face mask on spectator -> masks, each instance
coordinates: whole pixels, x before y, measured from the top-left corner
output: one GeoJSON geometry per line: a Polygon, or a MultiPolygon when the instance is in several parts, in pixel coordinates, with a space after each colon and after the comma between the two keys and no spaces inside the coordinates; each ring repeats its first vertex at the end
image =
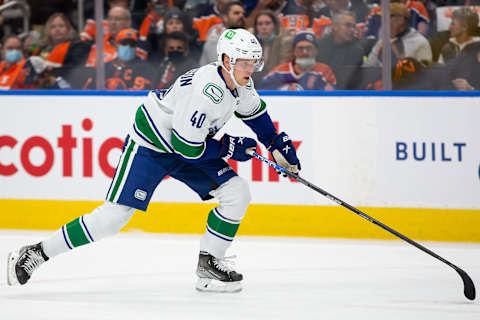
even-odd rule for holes
{"type": "Polygon", "coordinates": [[[315,58],[296,58],[295,60],[296,64],[300,65],[304,70],[309,70],[314,66],[315,62],[315,58]]]}
{"type": "Polygon", "coordinates": [[[182,51],[168,51],[167,55],[169,60],[171,60],[173,62],[177,62],[181,61],[184,57],[184,52],[182,51]]]}
{"type": "Polygon", "coordinates": [[[23,56],[22,52],[19,50],[13,49],[15,50],[7,50],[5,53],[5,60],[10,63],[15,63],[21,60],[23,56]]]}
{"type": "Polygon", "coordinates": [[[133,60],[135,56],[135,48],[128,45],[119,45],[117,49],[117,54],[120,60],[127,62],[133,60]]]}
{"type": "Polygon", "coordinates": [[[274,39],[275,35],[273,32],[268,38],[263,38],[258,34],[257,33],[257,38],[258,38],[262,41],[267,43],[268,42],[272,41],[274,39]]]}

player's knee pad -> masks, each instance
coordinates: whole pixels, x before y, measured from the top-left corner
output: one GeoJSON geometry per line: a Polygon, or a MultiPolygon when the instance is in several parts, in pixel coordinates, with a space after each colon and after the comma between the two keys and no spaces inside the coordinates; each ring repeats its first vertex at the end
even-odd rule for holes
{"type": "Polygon", "coordinates": [[[90,213],[91,214],[84,215],[83,219],[89,230],[92,234],[93,239],[96,241],[102,238],[113,235],[120,231],[130,219],[136,209],[130,207],[107,201],[90,213]]]}
{"type": "Polygon", "coordinates": [[[251,200],[251,196],[248,184],[246,180],[238,176],[235,176],[210,193],[219,200],[219,208],[222,214],[226,217],[235,220],[241,220],[245,214],[245,212],[251,200]]]}

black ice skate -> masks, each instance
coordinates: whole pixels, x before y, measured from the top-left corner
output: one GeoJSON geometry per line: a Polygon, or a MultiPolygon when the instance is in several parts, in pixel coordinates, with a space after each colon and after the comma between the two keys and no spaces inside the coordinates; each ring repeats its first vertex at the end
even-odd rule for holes
{"type": "Polygon", "coordinates": [[[213,256],[205,252],[200,252],[198,264],[196,273],[199,278],[197,281],[196,288],[198,291],[209,292],[237,292],[242,290],[241,280],[243,279],[243,275],[233,270],[230,265],[234,263],[228,259],[234,257],[228,257],[220,259],[213,256]]]}
{"type": "Polygon", "coordinates": [[[40,243],[37,244],[25,246],[16,251],[11,252],[8,256],[7,269],[7,281],[10,286],[21,284],[21,285],[25,284],[29,280],[33,273],[40,265],[49,260],[50,259],[46,256],[40,243]]]}

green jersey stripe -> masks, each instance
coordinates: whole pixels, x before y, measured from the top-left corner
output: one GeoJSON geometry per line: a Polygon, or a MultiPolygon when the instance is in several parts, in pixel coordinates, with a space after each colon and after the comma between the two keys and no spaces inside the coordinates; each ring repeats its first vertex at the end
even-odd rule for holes
{"type": "Polygon", "coordinates": [[[171,142],[172,140],[172,145],[175,150],[176,151],[182,154],[185,158],[190,159],[196,159],[200,158],[203,154],[205,150],[205,143],[200,144],[202,145],[197,146],[193,146],[185,142],[182,138],[178,136],[174,129],[173,131],[172,129],[171,142]]]}
{"type": "Polygon", "coordinates": [[[155,132],[151,126],[145,114],[143,109],[145,105],[141,105],[137,110],[135,117],[135,125],[138,130],[151,141],[152,141],[155,146],[161,150],[165,152],[169,152],[155,132]]]}
{"type": "Polygon", "coordinates": [[[235,116],[240,119],[243,120],[249,120],[253,119],[266,112],[266,104],[261,98],[260,100],[260,104],[252,114],[248,115],[243,115],[237,112],[234,112],[235,116]]]}
{"type": "Polygon", "coordinates": [[[207,221],[207,224],[209,228],[219,234],[232,238],[234,237],[239,227],[239,224],[234,224],[223,220],[215,214],[214,210],[212,210],[209,214],[207,221]]]}
{"type": "Polygon", "coordinates": [[[69,240],[73,247],[77,247],[90,243],[82,227],[80,222],[80,218],[78,218],[74,220],[67,224],[65,228],[67,232],[69,240]]]}
{"type": "Polygon", "coordinates": [[[128,147],[127,147],[123,161],[119,167],[120,169],[117,175],[114,187],[113,187],[112,191],[108,200],[114,202],[115,197],[117,192],[119,188],[122,183],[127,166],[129,162],[129,159],[134,148],[135,144],[132,139],[130,139],[128,147]]]}

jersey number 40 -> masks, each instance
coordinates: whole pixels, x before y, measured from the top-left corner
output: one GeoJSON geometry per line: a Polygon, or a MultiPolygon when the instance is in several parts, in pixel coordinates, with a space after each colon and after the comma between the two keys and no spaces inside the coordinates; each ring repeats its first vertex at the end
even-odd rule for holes
{"type": "Polygon", "coordinates": [[[206,117],[205,113],[202,113],[198,115],[199,112],[197,111],[195,111],[190,120],[192,124],[193,127],[201,128],[204,122],[206,117]]]}

